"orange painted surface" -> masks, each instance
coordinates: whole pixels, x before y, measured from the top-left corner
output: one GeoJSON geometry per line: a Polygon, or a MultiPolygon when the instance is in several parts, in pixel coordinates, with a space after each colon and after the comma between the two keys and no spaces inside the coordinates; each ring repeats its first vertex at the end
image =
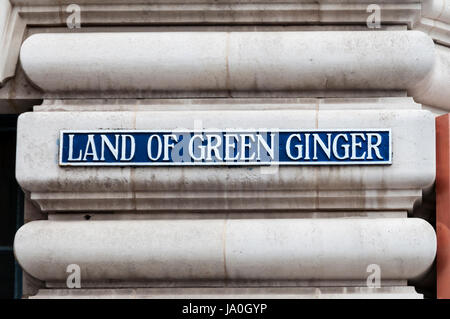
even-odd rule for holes
{"type": "Polygon", "coordinates": [[[441,299],[450,299],[450,116],[448,114],[436,117],[436,220],[437,242],[437,297],[441,299]]]}

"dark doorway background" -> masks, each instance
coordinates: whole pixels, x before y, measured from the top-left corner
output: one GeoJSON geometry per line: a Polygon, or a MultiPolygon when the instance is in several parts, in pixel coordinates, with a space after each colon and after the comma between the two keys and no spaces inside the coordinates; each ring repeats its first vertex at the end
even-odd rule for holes
{"type": "Polygon", "coordinates": [[[21,298],[22,292],[22,275],[20,267],[15,260],[13,250],[13,243],[15,232],[23,223],[23,193],[16,181],[15,176],[16,135],[17,121],[17,115],[0,115],[0,298],[4,299],[8,298],[21,298]]]}

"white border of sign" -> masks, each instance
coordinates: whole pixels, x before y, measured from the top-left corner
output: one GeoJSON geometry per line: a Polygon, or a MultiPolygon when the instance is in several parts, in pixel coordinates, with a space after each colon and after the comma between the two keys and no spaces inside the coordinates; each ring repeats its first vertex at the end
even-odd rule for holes
{"type": "Polygon", "coordinates": [[[152,130],[111,129],[79,130],[60,130],[59,145],[59,166],[82,166],[86,167],[95,166],[111,167],[115,166],[128,167],[159,166],[174,166],[178,167],[201,166],[278,166],[331,166],[354,165],[392,165],[392,128],[376,129],[377,128],[356,129],[338,129],[334,128],[332,129],[176,129],[172,130],[166,129],[152,130]],[[219,133],[258,132],[266,132],[270,133],[289,132],[297,132],[301,133],[306,132],[374,132],[376,131],[389,132],[389,160],[381,162],[370,162],[366,161],[344,162],[325,161],[309,162],[225,162],[166,162],[162,163],[156,162],[137,163],[115,162],[111,163],[105,162],[88,162],[82,163],[78,162],[68,163],[62,163],[63,134],[72,133],[164,133],[219,133]]]}

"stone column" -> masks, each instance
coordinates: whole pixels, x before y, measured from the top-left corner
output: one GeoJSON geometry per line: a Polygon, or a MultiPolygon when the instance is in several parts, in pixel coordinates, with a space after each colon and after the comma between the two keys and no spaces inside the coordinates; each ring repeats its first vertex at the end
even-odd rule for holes
{"type": "MultiPolygon", "coordinates": [[[[131,1],[126,5],[81,2],[81,30],[66,28],[64,17],[69,0],[13,1],[1,3],[0,20],[0,68],[0,111],[22,113],[18,121],[16,178],[27,197],[26,224],[15,235],[15,255],[35,290],[25,293],[33,298],[70,297],[174,297],[186,294],[191,297],[248,296],[278,298],[345,297],[424,297],[413,287],[432,271],[436,254],[436,233],[432,226],[434,213],[418,215],[424,193],[431,194],[436,176],[436,150],[438,163],[438,196],[442,193],[442,171],[440,158],[448,149],[448,143],[441,147],[441,132],[438,125],[438,144],[436,149],[435,114],[450,110],[449,21],[448,0],[430,1],[408,0],[380,1],[381,27],[374,30],[367,24],[369,0],[355,1],[243,1],[226,0],[212,4],[205,0],[195,2],[131,1]],[[61,161],[66,131],[103,132],[223,131],[234,130],[338,131],[375,130],[389,131],[388,160],[383,163],[309,163],[298,165],[145,165],[130,163],[69,165],[61,161]],[[74,290],[67,288],[68,265],[80,266],[82,289],[74,290]],[[379,279],[373,287],[368,280],[373,275],[379,279]]],[[[447,223],[438,209],[438,243],[447,223]]],[[[443,257],[438,257],[439,279],[446,275],[443,257]]]]}

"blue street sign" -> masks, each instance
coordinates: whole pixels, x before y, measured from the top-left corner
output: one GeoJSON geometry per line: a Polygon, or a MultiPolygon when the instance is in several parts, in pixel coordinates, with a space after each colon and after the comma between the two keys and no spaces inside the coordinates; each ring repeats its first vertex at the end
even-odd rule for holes
{"type": "Polygon", "coordinates": [[[212,166],[223,165],[227,166],[236,165],[384,165],[392,163],[391,129],[357,129],[347,130],[343,129],[317,130],[268,130],[256,129],[254,130],[138,130],[66,130],[60,132],[60,150],[59,165],[64,166],[192,166],[205,165],[212,166]]]}

